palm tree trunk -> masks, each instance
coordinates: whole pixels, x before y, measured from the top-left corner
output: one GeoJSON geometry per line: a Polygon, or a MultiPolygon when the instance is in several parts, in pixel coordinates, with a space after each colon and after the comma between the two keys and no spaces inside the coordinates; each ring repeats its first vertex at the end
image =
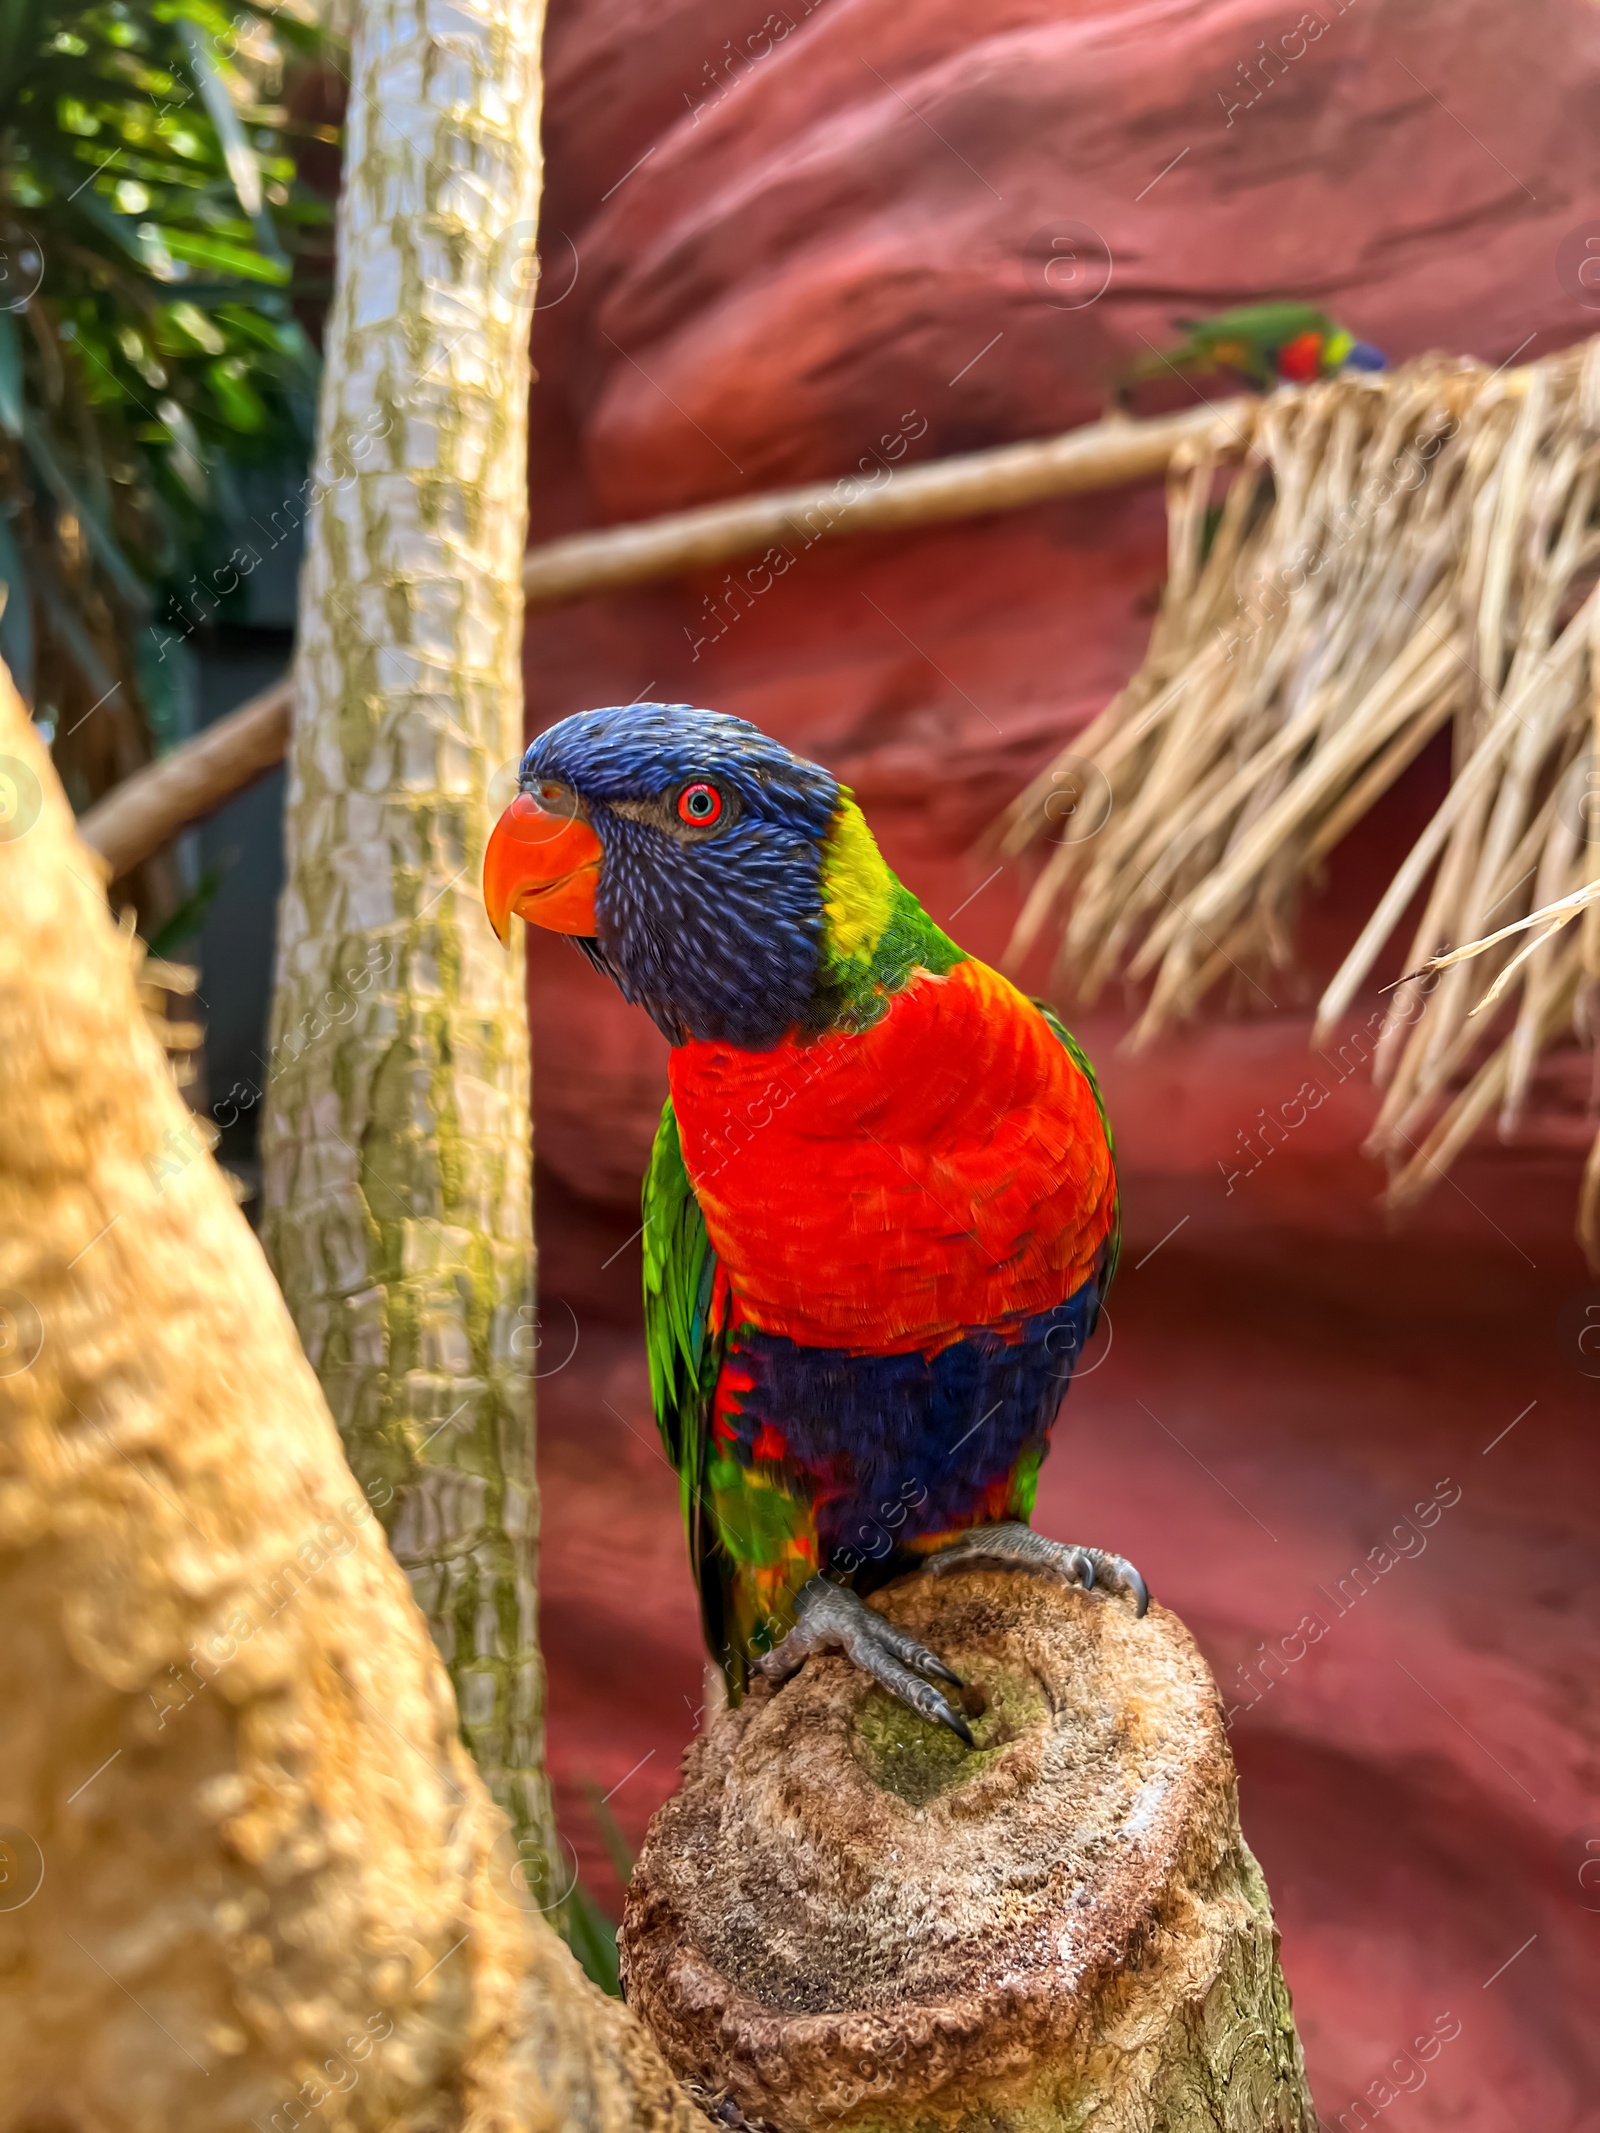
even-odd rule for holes
{"type": "Polygon", "coordinates": [[[6,2124],[121,2133],[629,2133],[707,2133],[635,2020],[591,1985],[523,1893],[511,1836],[458,1738],[455,1706],[426,1629],[346,1463],[270,1276],[138,1009],[130,960],[43,748],[0,667],[0,773],[9,794],[0,844],[0,1464],[0,1700],[8,1730],[0,1771],[0,2051],[6,2124]]]}
{"type": "Polygon", "coordinates": [[[527,1847],[529,1878],[548,1889],[549,1808],[542,1763],[543,1686],[536,1644],[529,1087],[522,965],[495,944],[478,894],[490,779],[521,752],[520,660],[533,237],[540,184],[540,0],[453,0],[442,27],[408,0],[364,0],[356,24],[338,257],[302,583],[283,896],[264,1126],[264,1242],[359,1479],[378,1505],[454,1680],[466,1739],[527,1847]]]}

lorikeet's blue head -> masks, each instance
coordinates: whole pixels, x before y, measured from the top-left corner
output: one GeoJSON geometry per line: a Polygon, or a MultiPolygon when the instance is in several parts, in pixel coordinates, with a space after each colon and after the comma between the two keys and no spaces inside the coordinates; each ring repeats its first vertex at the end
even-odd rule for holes
{"type": "Polygon", "coordinates": [[[571,715],[535,739],[522,761],[518,794],[491,835],[485,858],[484,895],[491,922],[504,940],[512,913],[567,935],[677,1042],[690,1037],[764,1050],[790,1029],[815,1021],[834,943],[825,915],[825,868],[836,861],[840,817],[851,816],[885,881],[891,880],[852,802],[827,770],[797,757],[744,720],[686,706],[635,704],[571,715]]]}
{"type": "Polygon", "coordinates": [[[1339,358],[1339,367],[1366,372],[1381,372],[1387,368],[1387,360],[1383,352],[1372,344],[1353,339],[1339,358]]]}

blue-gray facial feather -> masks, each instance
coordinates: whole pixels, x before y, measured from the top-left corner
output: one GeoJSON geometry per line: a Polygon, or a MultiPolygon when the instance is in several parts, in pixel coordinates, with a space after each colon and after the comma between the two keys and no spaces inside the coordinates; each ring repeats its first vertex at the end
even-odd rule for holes
{"type": "Polygon", "coordinates": [[[551,780],[569,788],[580,800],[605,852],[596,894],[597,938],[578,946],[677,1043],[689,1037],[763,1050],[811,1018],[816,998],[822,923],[821,867],[824,838],[842,793],[831,773],[796,756],[746,721],[684,705],[636,704],[577,713],[537,737],[524,757],[519,781],[526,790],[551,780]],[[725,816],[713,831],[690,836],[617,807],[673,802],[682,785],[704,778],[726,795],[725,816]]]}

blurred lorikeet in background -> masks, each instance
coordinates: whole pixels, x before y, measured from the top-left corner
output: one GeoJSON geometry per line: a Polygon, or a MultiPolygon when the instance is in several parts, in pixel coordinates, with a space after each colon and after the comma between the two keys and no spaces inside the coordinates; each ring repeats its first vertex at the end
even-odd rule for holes
{"type": "Polygon", "coordinates": [[[862,1594],[916,1563],[994,1562],[1061,1576],[1148,1605],[1143,1579],[1119,1555],[1044,1539],[1027,1525],[1056,1410],[1094,1325],[1117,1258],[1118,1204],[1112,1141],[1089,1061],[1052,1013],[952,942],[890,871],[847,788],[738,718],[648,703],[570,716],[534,741],[485,855],[485,905],[502,940],[513,913],[568,936],[670,1039],[669,1089],[644,1195],[644,1286],[652,1390],[660,1431],[679,1480],[706,1635],[736,1697],[754,1665],[781,1681],[817,1648],[841,1648],[894,1695],[970,1740],[949,1667],[863,1604],[862,1594]]]}
{"type": "Polygon", "coordinates": [[[1174,348],[1139,359],[1127,372],[1127,384],[1155,378],[1172,369],[1184,374],[1233,372],[1264,391],[1283,383],[1309,383],[1345,368],[1377,372],[1386,366],[1382,352],[1356,339],[1316,307],[1300,302],[1275,302],[1236,308],[1204,319],[1175,319],[1186,338],[1174,348]]]}

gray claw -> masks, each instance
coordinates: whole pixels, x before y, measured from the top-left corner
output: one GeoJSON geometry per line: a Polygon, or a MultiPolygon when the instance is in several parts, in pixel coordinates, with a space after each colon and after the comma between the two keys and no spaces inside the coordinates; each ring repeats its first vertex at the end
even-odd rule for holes
{"type": "Polygon", "coordinates": [[[1054,1575],[1080,1585],[1086,1592],[1100,1585],[1108,1592],[1119,1592],[1134,1602],[1135,1619],[1144,1617],[1151,1599],[1146,1582],[1134,1566],[1121,1556],[1097,1548],[1056,1542],[1016,1520],[973,1529],[927,1558],[927,1567],[936,1574],[947,1568],[979,1563],[1054,1575]]]}
{"type": "Polygon", "coordinates": [[[851,1590],[818,1576],[803,1588],[797,1600],[795,1625],[775,1650],[755,1660],[756,1669],[776,1683],[789,1679],[815,1650],[840,1650],[889,1693],[927,1719],[950,1728],[969,1747],[974,1745],[968,1722],[932,1684],[936,1679],[960,1688],[960,1679],[943,1661],[866,1604],[851,1590]]]}
{"type": "Polygon", "coordinates": [[[959,1737],[967,1748],[974,1749],[976,1744],[968,1723],[964,1715],[952,1707],[946,1699],[934,1692],[923,1715],[928,1716],[945,1725],[959,1737]]]}
{"type": "Polygon", "coordinates": [[[1145,1580],[1132,1564],[1119,1555],[1095,1549],[1085,1550],[1091,1559],[1100,1581],[1110,1590],[1117,1590],[1134,1602],[1133,1611],[1136,1619],[1142,1618],[1148,1610],[1150,1596],[1145,1580]]]}
{"type": "MultiPolygon", "coordinates": [[[[881,1687],[928,1720],[948,1727],[970,1748],[975,1745],[965,1715],[954,1708],[944,1695],[929,1682],[891,1657],[881,1654],[878,1663],[863,1667],[881,1687]]],[[[848,1655],[861,1664],[860,1656],[852,1652],[848,1655]]]]}
{"type": "Polygon", "coordinates": [[[917,1671],[932,1680],[941,1681],[958,1689],[964,1686],[960,1676],[934,1655],[923,1650],[917,1658],[908,1658],[908,1662],[917,1671]]]}

